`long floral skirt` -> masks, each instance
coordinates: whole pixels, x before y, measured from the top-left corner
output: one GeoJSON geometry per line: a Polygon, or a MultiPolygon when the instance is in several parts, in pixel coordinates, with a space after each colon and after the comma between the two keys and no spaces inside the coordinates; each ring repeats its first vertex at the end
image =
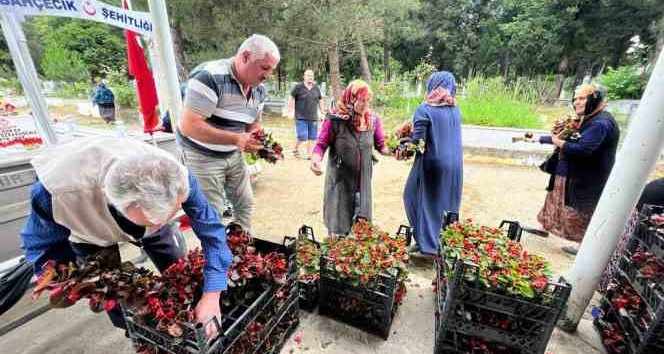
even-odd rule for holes
{"type": "Polygon", "coordinates": [[[544,204],[537,218],[544,228],[546,230],[560,237],[577,242],[581,242],[589,223],[593,213],[594,209],[584,210],[575,209],[565,205],[565,177],[559,176],[555,176],[554,190],[547,194],[544,204]]]}

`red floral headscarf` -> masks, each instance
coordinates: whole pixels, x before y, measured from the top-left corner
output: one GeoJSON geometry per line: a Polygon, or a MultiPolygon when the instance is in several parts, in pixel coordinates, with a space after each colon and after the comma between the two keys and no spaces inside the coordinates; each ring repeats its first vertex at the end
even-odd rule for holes
{"type": "Polygon", "coordinates": [[[368,84],[361,80],[354,80],[348,84],[332,113],[345,120],[352,119],[355,126],[358,131],[368,131],[371,127],[371,117],[369,109],[365,110],[364,114],[360,116],[351,117],[354,113],[354,105],[358,100],[373,96],[372,92],[368,84]]]}

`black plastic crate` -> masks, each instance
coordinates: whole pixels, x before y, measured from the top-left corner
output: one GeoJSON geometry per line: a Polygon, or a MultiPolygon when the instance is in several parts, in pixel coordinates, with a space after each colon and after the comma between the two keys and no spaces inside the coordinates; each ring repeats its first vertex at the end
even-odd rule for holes
{"type": "MultiPolygon", "coordinates": [[[[400,225],[397,231],[396,235],[399,236],[405,237],[408,245],[412,244],[413,231],[411,226],[404,225],[400,225]]],[[[459,214],[454,212],[444,211],[443,214],[443,223],[441,229],[443,230],[449,225],[455,222],[459,221],[459,214]]]]}
{"type": "Polygon", "coordinates": [[[489,349],[491,353],[500,354],[520,354],[524,353],[519,347],[512,347],[499,343],[488,341],[485,339],[479,337],[475,337],[459,332],[448,330],[436,343],[436,347],[434,353],[441,354],[461,354],[484,353],[489,349]]]}
{"type": "Polygon", "coordinates": [[[134,322],[131,310],[122,306],[123,315],[127,326],[127,332],[135,347],[146,346],[153,348],[159,353],[180,354],[211,354],[226,353],[234,342],[242,335],[246,326],[260,316],[268,306],[272,306],[278,297],[276,293],[285,291],[292,292],[296,297],[299,293],[296,279],[298,274],[295,256],[295,239],[286,236],[283,243],[279,244],[255,238],[253,245],[258,252],[265,253],[276,251],[285,256],[289,264],[289,274],[285,284],[265,284],[254,298],[245,299],[230,310],[224,312],[221,321],[213,320],[220,334],[213,339],[209,339],[202,324],[182,323],[184,334],[179,338],[175,338],[154,328],[134,322]]]}
{"type": "Polygon", "coordinates": [[[286,342],[297,328],[299,324],[299,308],[296,304],[292,304],[284,315],[279,320],[277,324],[271,333],[268,339],[261,347],[258,353],[273,354],[279,354],[286,342]]]}
{"type": "MultiPolygon", "coordinates": [[[[299,280],[300,302],[299,307],[311,313],[318,305],[319,297],[319,280],[311,281],[305,281],[299,280]]],[[[315,238],[313,230],[310,226],[304,225],[298,230],[298,238],[303,237],[313,243],[320,251],[320,243],[315,238]]]]}
{"type": "Polygon", "coordinates": [[[396,312],[395,298],[397,287],[397,269],[389,274],[381,274],[374,289],[361,285],[354,285],[350,282],[341,278],[336,271],[333,260],[323,255],[321,259],[321,267],[320,290],[319,313],[326,316],[330,317],[386,339],[388,339],[393,318],[396,312]]]}
{"type": "Polygon", "coordinates": [[[647,221],[639,220],[637,223],[634,234],[659,260],[664,260],[664,230],[654,228],[648,225],[647,221]]]}
{"type": "Polygon", "coordinates": [[[625,354],[636,354],[636,349],[631,338],[627,335],[625,330],[619,320],[615,311],[608,310],[600,316],[594,318],[593,323],[601,339],[607,353],[610,354],[620,353],[625,354]],[[617,330],[623,338],[622,344],[613,344],[612,347],[607,347],[605,343],[608,338],[604,332],[613,328],[616,332],[617,330]]]}
{"type": "Polygon", "coordinates": [[[272,298],[268,307],[264,308],[262,312],[253,321],[258,321],[263,325],[263,329],[257,335],[257,341],[248,348],[245,346],[240,346],[246,334],[246,328],[243,328],[242,333],[235,338],[221,353],[224,354],[256,354],[264,352],[269,341],[272,333],[284,319],[288,313],[292,313],[299,310],[298,303],[298,299],[299,295],[296,282],[291,282],[288,295],[282,299],[272,298]]]}
{"type": "Polygon", "coordinates": [[[636,291],[647,304],[652,317],[654,317],[659,309],[664,306],[664,296],[658,284],[643,276],[641,274],[631,260],[631,253],[626,250],[619,262],[619,273],[636,291]]]}
{"type": "Polygon", "coordinates": [[[644,218],[648,218],[653,215],[657,214],[661,214],[664,213],[664,206],[645,204],[644,204],[639,212],[641,217],[644,218]]]}
{"type": "Polygon", "coordinates": [[[448,271],[443,252],[436,261],[437,281],[437,304],[435,320],[436,353],[443,353],[438,349],[442,347],[447,330],[481,338],[515,348],[519,348],[523,354],[535,353],[539,354],[544,353],[554,327],[565,308],[572,287],[561,278],[559,283],[549,283],[545,292],[551,296],[546,304],[535,303],[527,300],[495,293],[481,288],[479,283],[470,283],[462,276],[468,272],[477,272],[477,266],[471,263],[455,260],[452,270],[448,271]],[[506,329],[481,323],[474,318],[468,318],[468,313],[486,313],[510,324],[506,329]]]}
{"type": "MultiPolygon", "coordinates": [[[[601,314],[595,319],[594,324],[598,330],[602,330],[606,329],[608,323],[613,323],[619,330],[625,339],[626,346],[629,353],[636,354],[657,354],[664,353],[664,337],[660,334],[664,334],[664,325],[661,320],[651,323],[649,329],[644,332],[637,326],[634,319],[628,314],[613,307],[607,298],[603,297],[600,302],[600,306],[601,314]]],[[[610,347],[605,349],[611,354],[610,347]]],[[[604,339],[604,334],[600,332],[600,336],[604,339]]]]}

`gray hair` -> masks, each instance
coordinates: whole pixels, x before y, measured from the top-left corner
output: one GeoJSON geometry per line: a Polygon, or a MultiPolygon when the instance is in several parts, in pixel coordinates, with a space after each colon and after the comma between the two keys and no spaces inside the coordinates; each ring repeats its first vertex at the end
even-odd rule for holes
{"type": "Polygon", "coordinates": [[[277,46],[271,39],[266,36],[258,34],[253,34],[242,43],[239,48],[237,52],[237,56],[241,56],[244,51],[249,51],[253,59],[262,59],[267,55],[265,54],[270,54],[270,56],[278,61],[280,60],[280,54],[279,50],[277,46]]]}
{"type": "Polygon", "coordinates": [[[157,223],[164,221],[174,209],[176,201],[179,196],[188,197],[189,193],[188,172],[186,168],[166,152],[155,149],[144,150],[131,155],[122,157],[113,162],[104,178],[103,185],[105,195],[111,204],[124,214],[132,207],[140,207],[150,222],[157,223]]]}

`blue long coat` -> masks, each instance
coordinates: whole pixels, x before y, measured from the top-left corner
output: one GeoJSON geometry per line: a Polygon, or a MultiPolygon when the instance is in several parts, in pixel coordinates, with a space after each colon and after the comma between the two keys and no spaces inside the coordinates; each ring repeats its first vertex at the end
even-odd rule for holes
{"type": "MultiPolygon", "coordinates": [[[[423,103],[416,109],[413,119],[413,139],[425,139],[426,145],[426,151],[422,154],[418,152],[404,189],[404,203],[409,223],[413,227],[414,237],[422,252],[428,254],[435,254],[439,246],[439,237],[443,221],[443,212],[448,211],[458,213],[462,196],[463,176],[463,156],[461,140],[461,116],[458,106],[434,106],[423,103]]],[[[429,92],[442,85],[454,95],[454,79],[452,75],[444,72],[435,74],[429,81],[428,88],[429,92]]]]}

